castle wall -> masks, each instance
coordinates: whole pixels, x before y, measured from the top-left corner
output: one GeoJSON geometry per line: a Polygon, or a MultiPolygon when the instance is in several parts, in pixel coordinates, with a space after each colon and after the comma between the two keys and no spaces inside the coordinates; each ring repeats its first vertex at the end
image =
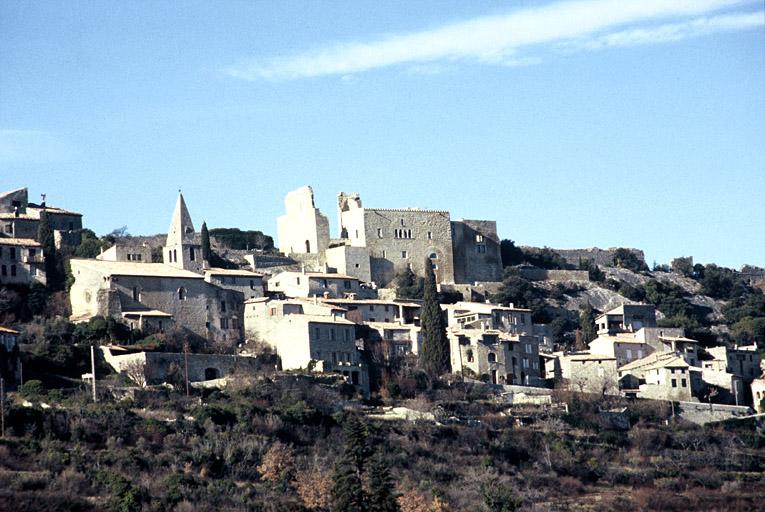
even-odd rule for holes
{"type": "Polygon", "coordinates": [[[336,269],[338,273],[344,274],[355,277],[363,282],[372,282],[369,252],[366,247],[358,247],[343,245],[342,246],[334,247],[327,249],[326,254],[326,263],[331,267],[336,269]]]}
{"type": "Polygon", "coordinates": [[[451,227],[448,211],[374,209],[364,211],[364,229],[366,233],[366,242],[370,255],[371,279],[379,286],[386,286],[393,281],[397,273],[410,267],[414,273],[421,276],[425,275],[425,259],[429,258],[433,261],[437,281],[443,283],[454,283],[454,278],[451,227]]]}
{"type": "Polygon", "coordinates": [[[503,270],[501,259],[499,239],[497,233],[495,221],[481,220],[460,220],[452,222],[452,233],[454,268],[454,282],[459,283],[467,283],[501,281],[503,270]]]}

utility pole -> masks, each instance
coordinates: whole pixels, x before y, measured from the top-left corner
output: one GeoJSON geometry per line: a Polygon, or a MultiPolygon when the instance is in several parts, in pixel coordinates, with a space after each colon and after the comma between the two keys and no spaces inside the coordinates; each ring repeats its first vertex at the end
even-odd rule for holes
{"type": "Polygon", "coordinates": [[[189,397],[190,395],[189,385],[188,362],[188,357],[189,345],[187,339],[184,343],[184,351],[185,373],[185,378],[186,396],[189,397]]]}
{"type": "Polygon", "coordinates": [[[97,402],[96,385],[95,361],[94,350],[94,345],[91,345],[90,349],[91,355],[91,367],[92,387],[92,391],[93,403],[97,402]]]}

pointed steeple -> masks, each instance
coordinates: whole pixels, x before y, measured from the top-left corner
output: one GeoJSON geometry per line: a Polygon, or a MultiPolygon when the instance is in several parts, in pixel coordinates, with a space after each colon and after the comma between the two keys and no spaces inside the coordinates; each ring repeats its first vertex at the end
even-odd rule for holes
{"type": "Polygon", "coordinates": [[[185,243],[195,244],[194,236],[195,230],[183,196],[179,190],[179,193],[172,219],[168,232],[166,246],[182,245],[185,243]]]}
{"type": "Polygon", "coordinates": [[[174,267],[201,273],[203,266],[200,244],[195,235],[194,227],[184,199],[182,194],[179,190],[179,195],[168,232],[166,244],[163,250],[163,262],[174,267]]]}

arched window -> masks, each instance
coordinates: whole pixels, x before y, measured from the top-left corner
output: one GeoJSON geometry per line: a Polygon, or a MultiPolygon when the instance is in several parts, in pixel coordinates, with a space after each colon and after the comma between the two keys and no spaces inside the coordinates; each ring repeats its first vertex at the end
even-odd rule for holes
{"type": "Polygon", "coordinates": [[[495,362],[496,362],[496,354],[492,352],[491,351],[488,355],[488,362],[492,363],[495,362]]]}
{"type": "Polygon", "coordinates": [[[310,253],[311,252],[310,247],[310,242],[311,241],[307,240],[305,242],[305,249],[306,253],[310,253]]]}
{"type": "Polygon", "coordinates": [[[175,250],[172,251],[173,255],[172,261],[175,262],[177,262],[177,250],[173,249],[175,250]]]}
{"type": "Polygon", "coordinates": [[[178,294],[178,300],[186,300],[186,290],[184,287],[180,287],[177,292],[178,294]]]}
{"type": "Polygon", "coordinates": [[[430,259],[438,259],[438,255],[434,252],[432,252],[429,256],[430,259]]]}

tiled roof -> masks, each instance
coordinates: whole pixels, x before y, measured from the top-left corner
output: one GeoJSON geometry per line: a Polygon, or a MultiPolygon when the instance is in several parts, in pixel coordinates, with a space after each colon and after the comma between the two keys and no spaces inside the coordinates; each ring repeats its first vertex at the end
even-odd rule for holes
{"type": "Polygon", "coordinates": [[[4,238],[0,237],[0,245],[20,246],[25,247],[41,247],[40,243],[33,239],[21,238],[4,238]]]}
{"type": "Polygon", "coordinates": [[[198,279],[203,279],[202,275],[189,271],[177,268],[161,263],[148,263],[126,262],[105,261],[90,259],[76,259],[72,258],[71,262],[74,266],[84,267],[101,273],[106,275],[129,276],[160,277],[198,279]]]}

